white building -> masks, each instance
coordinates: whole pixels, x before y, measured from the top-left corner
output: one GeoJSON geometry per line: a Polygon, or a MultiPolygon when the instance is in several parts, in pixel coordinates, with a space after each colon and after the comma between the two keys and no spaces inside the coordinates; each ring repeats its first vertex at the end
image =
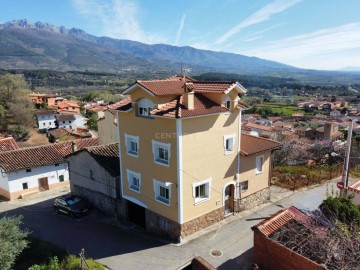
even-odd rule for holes
{"type": "Polygon", "coordinates": [[[36,117],[39,131],[40,130],[56,128],[56,115],[57,115],[56,111],[50,110],[46,110],[44,111],[40,111],[35,113],[36,117]]]}
{"type": "Polygon", "coordinates": [[[46,190],[58,188],[69,185],[69,173],[68,164],[65,157],[78,149],[86,147],[93,146],[98,144],[98,139],[84,139],[71,142],[67,142],[55,144],[24,148],[16,150],[3,152],[0,153],[0,195],[10,200],[16,199],[34,194],[46,190]]]}
{"type": "Polygon", "coordinates": [[[85,127],[84,118],[81,114],[61,113],[63,114],[59,114],[56,116],[57,126],[59,128],[67,128],[72,130],[76,130],[78,128],[83,128],[85,127]]]}

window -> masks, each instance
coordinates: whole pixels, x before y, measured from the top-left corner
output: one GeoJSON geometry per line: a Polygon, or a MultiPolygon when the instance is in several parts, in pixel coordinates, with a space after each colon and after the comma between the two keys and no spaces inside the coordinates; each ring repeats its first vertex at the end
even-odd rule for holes
{"type": "Polygon", "coordinates": [[[161,203],[169,206],[170,205],[171,191],[171,183],[169,182],[162,182],[154,179],[154,184],[155,200],[161,203]]]}
{"type": "Polygon", "coordinates": [[[69,128],[72,129],[72,125],[70,125],[69,128]]]}
{"type": "Polygon", "coordinates": [[[47,125],[45,124],[47,123],[43,123],[43,126],[47,125]]]}
{"type": "Polygon", "coordinates": [[[167,166],[169,165],[170,153],[170,147],[171,145],[167,143],[163,143],[155,141],[152,141],[153,147],[154,158],[154,162],[158,164],[167,166]]]}
{"type": "Polygon", "coordinates": [[[231,101],[230,97],[227,96],[225,99],[225,107],[230,110],[231,110],[231,101]]]}
{"type": "Polygon", "coordinates": [[[169,220],[165,219],[166,218],[160,217],[158,215],[158,226],[163,229],[167,231],[171,230],[170,229],[170,224],[169,220]]]}
{"type": "Polygon", "coordinates": [[[244,192],[248,190],[248,180],[245,181],[241,182],[240,181],[239,186],[240,192],[244,192]]]}
{"type": "Polygon", "coordinates": [[[27,172],[31,172],[32,171],[31,168],[27,168],[26,171],[27,172]]]}
{"type": "Polygon", "coordinates": [[[62,121],[63,124],[65,124],[65,121],[62,121]]]}
{"type": "Polygon", "coordinates": [[[49,122],[49,125],[53,124],[51,123],[53,122],[49,122]]]}
{"type": "Polygon", "coordinates": [[[128,170],[127,171],[128,182],[129,188],[130,189],[136,192],[140,192],[141,184],[141,175],[138,173],[128,170]]]}
{"type": "Polygon", "coordinates": [[[29,189],[28,188],[28,183],[22,183],[23,190],[29,189]]]}
{"type": "Polygon", "coordinates": [[[96,179],[94,177],[94,172],[91,170],[89,171],[90,175],[90,179],[92,180],[96,179]]]}
{"type": "Polygon", "coordinates": [[[64,175],[60,175],[59,178],[59,182],[63,182],[64,180],[64,175]]]}
{"type": "Polygon", "coordinates": [[[192,186],[193,188],[193,196],[195,200],[195,204],[197,204],[206,201],[210,199],[211,177],[210,179],[205,180],[200,182],[195,183],[194,182],[192,186]]]}
{"type": "Polygon", "coordinates": [[[137,157],[138,155],[139,141],[139,137],[137,136],[133,136],[126,134],[125,135],[125,141],[127,152],[127,154],[133,156],[137,157]]]}
{"type": "Polygon", "coordinates": [[[224,143],[225,155],[228,155],[233,153],[234,152],[235,140],[235,134],[231,134],[233,135],[228,135],[224,136],[224,143]]]}
{"type": "Polygon", "coordinates": [[[264,156],[259,156],[261,157],[257,157],[256,160],[256,174],[258,174],[262,172],[263,170],[263,168],[264,156]]]}
{"type": "Polygon", "coordinates": [[[150,115],[151,110],[154,108],[154,105],[152,101],[148,99],[140,99],[138,102],[137,106],[138,108],[138,115],[142,116],[149,117],[150,115]]]}
{"type": "Polygon", "coordinates": [[[58,162],[56,165],[55,163],[55,167],[59,166],[58,162]]]}
{"type": "Polygon", "coordinates": [[[68,121],[70,123],[73,121],[68,121]]]}

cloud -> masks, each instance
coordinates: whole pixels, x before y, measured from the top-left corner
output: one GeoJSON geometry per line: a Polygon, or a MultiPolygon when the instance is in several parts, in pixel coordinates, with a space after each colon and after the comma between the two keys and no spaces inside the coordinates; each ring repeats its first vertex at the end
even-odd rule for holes
{"type": "Polygon", "coordinates": [[[351,51],[360,50],[360,21],[331,28],[323,29],[308,33],[294,36],[270,42],[266,45],[255,49],[238,52],[244,54],[269,59],[309,68],[315,67],[320,68],[334,67],[352,59],[359,60],[358,54],[352,52],[353,56],[351,58],[351,51]],[[317,60],[321,60],[322,61],[318,63],[317,60]]]}
{"type": "Polygon", "coordinates": [[[227,32],[218,39],[216,40],[214,44],[217,45],[221,44],[225,42],[234,35],[238,33],[244,29],[256,24],[266,21],[270,19],[272,15],[283,12],[288,9],[302,1],[303,0],[277,0],[260,9],[251,15],[243,21],[233,27],[227,32]]]}
{"type": "Polygon", "coordinates": [[[97,0],[72,0],[77,12],[90,21],[101,25],[96,26],[101,27],[103,35],[114,38],[134,40],[147,43],[152,43],[165,42],[165,40],[162,36],[155,34],[146,32],[141,28],[138,20],[139,16],[138,12],[139,8],[135,3],[128,0],[111,0],[107,1],[97,0]]]}
{"type": "Polygon", "coordinates": [[[186,14],[183,14],[179,23],[179,25],[176,35],[176,40],[174,45],[178,45],[179,42],[181,37],[185,22],[186,16],[186,14]]]}

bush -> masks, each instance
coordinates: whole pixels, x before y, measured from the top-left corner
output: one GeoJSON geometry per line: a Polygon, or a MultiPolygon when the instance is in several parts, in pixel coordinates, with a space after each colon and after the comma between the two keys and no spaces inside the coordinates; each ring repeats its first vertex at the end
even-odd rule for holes
{"type": "Polygon", "coordinates": [[[333,197],[329,196],[328,198],[321,203],[320,208],[321,210],[328,219],[332,220],[336,219],[348,225],[350,225],[354,223],[359,226],[360,224],[360,205],[354,205],[352,201],[353,197],[350,196],[342,198],[340,197],[333,197]]]}
{"type": "MultiPolygon", "coordinates": [[[[69,255],[63,259],[60,264],[58,258],[56,257],[51,258],[49,263],[48,264],[36,265],[31,266],[28,270],[79,270],[81,265],[81,262],[79,257],[73,255],[69,255]]],[[[96,262],[92,259],[86,259],[86,262],[91,270],[105,270],[105,267],[99,263],[96,262]]],[[[85,265],[84,264],[83,269],[87,269],[85,265]]]]}
{"type": "MultiPolygon", "coordinates": [[[[79,257],[73,255],[69,255],[61,262],[60,267],[61,270],[76,270],[80,269],[81,262],[79,257]]],[[[88,264],[90,269],[93,270],[105,270],[105,267],[99,263],[96,262],[92,259],[86,259],[87,264],[88,264]]]]}

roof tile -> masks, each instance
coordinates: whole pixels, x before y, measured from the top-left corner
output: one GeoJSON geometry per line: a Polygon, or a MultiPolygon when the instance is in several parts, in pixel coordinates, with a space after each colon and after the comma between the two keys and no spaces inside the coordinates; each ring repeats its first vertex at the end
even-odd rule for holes
{"type": "Polygon", "coordinates": [[[278,148],[282,145],[281,144],[275,141],[263,138],[250,135],[246,134],[241,134],[241,154],[246,156],[278,148]]]}

